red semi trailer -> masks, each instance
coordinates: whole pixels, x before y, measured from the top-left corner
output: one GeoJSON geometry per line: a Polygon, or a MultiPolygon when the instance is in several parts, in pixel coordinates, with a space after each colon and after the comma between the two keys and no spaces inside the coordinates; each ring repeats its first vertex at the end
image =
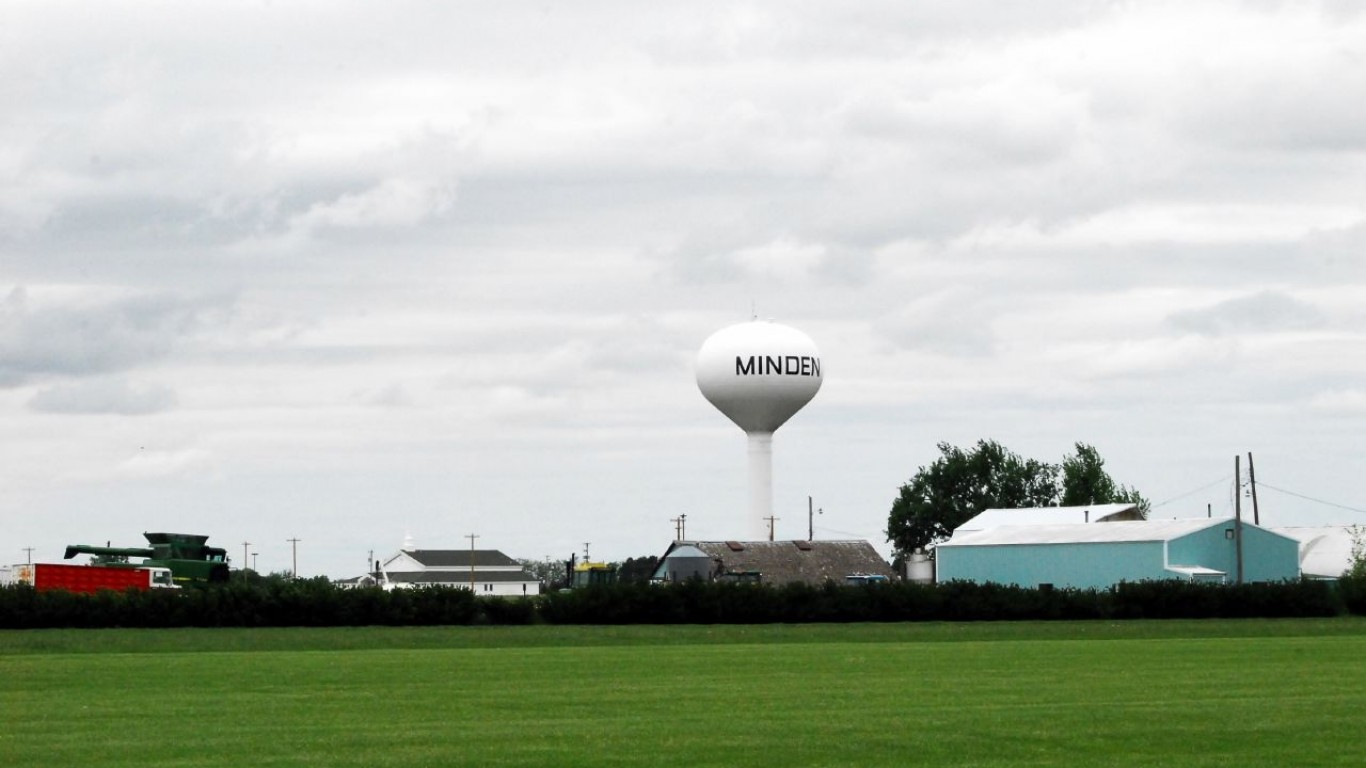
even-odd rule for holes
{"type": "Polygon", "coordinates": [[[175,588],[170,569],[161,567],[115,567],[38,563],[38,564],[14,566],[15,581],[28,583],[39,591],[60,589],[75,593],[94,593],[103,589],[122,591],[130,589],[175,588]]]}

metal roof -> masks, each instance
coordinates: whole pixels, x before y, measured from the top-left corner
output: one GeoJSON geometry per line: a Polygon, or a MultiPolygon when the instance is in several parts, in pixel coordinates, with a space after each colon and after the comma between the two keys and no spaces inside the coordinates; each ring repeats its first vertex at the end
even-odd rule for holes
{"type": "Polygon", "coordinates": [[[402,552],[424,566],[431,568],[450,568],[457,567],[470,568],[472,558],[475,567],[488,567],[505,566],[520,567],[520,563],[497,550],[439,550],[403,549],[402,552]]]}
{"type": "Polygon", "coordinates": [[[1299,557],[1301,570],[1304,576],[1312,578],[1338,578],[1351,567],[1352,533],[1353,526],[1339,526],[1273,527],[1269,529],[1300,542],[1299,557]]]}
{"type": "Polygon", "coordinates": [[[1194,532],[1218,525],[1232,525],[1232,519],[1190,518],[1186,519],[1109,522],[1103,526],[1079,523],[1056,525],[1002,525],[984,530],[961,533],[938,547],[1030,544],[1108,543],[1121,542],[1169,541],[1194,532]]]}
{"type": "Polygon", "coordinates": [[[975,531],[1007,525],[1052,525],[1092,523],[1142,519],[1136,505],[1125,503],[1085,505],[1083,506],[1028,508],[999,508],[987,509],[955,528],[954,533],[975,531]]]}
{"type": "Polygon", "coordinates": [[[517,582],[538,583],[537,579],[522,571],[483,571],[475,570],[472,575],[469,571],[447,571],[409,572],[395,572],[387,574],[390,582],[408,584],[437,584],[468,585],[472,580],[476,583],[500,583],[517,582]]]}
{"type": "Polygon", "coordinates": [[[1225,572],[1202,566],[1167,565],[1166,570],[1189,576],[1227,576],[1225,572]]]}

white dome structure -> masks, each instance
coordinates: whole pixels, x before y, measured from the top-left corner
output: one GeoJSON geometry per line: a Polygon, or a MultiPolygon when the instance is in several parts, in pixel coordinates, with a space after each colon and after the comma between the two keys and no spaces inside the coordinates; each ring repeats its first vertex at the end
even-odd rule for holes
{"type": "Polygon", "coordinates": [[[729,326],[715,333],[703,343],[697,358],[696,375],[699,388],[706,399],[748,434],[749,444],[750,488],[749,534],[752,539],[765,539],[769,533],[768,519],[772,517],[772,434],[815,396],[822,383],[821,361],[814,342],[799,330],[769,321],[754,321],[729,326]]]}

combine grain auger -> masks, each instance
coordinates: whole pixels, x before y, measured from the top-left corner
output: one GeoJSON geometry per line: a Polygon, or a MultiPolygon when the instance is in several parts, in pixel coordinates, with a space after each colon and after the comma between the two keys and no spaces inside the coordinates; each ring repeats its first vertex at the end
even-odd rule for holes
{"type": "Polygon", "coordinates": [[[101,557],[125,558],[138,557],[147,558],[139,565],[147,567],[164,567],[170,569],[176,582],[183,583],[228,581],[229,573],[225,549],[206,546],[208,535],[169,533],[143,533],[150,546],[127,548],[78,544],[67,546],[64,556],[67,560],[79,554],[89,554],[101,557]]]}

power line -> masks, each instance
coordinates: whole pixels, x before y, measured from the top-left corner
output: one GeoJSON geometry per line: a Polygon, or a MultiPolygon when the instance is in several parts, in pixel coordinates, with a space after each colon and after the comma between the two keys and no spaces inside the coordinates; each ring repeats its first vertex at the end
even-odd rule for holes
{"type": "Polygon", "coordinates": [[[1357,513],[1366,514],[1366,509],[1362,509],[1334,503],[1277,487],[1263,482],[1258,483],[1260,487],[1266,488],[1291,496],[1305,500],[1357,513]]]}
{"type": "Polygon", "coordinates": [[[1232,480],[1232,475],[1221,478],[1208,484],[1152,505],[1153,510],[1168,504],[1185,498],[1200,492],[1232,480]]]}
{"type": "Polygon", "coordinates": [[[828,528],[820,526],[815,526],[815,530],[828,533],[832,533],[844,536],[849,536],[861,539],[870,539],[869,535],[862,533],[858,533],[828,528]]]}

